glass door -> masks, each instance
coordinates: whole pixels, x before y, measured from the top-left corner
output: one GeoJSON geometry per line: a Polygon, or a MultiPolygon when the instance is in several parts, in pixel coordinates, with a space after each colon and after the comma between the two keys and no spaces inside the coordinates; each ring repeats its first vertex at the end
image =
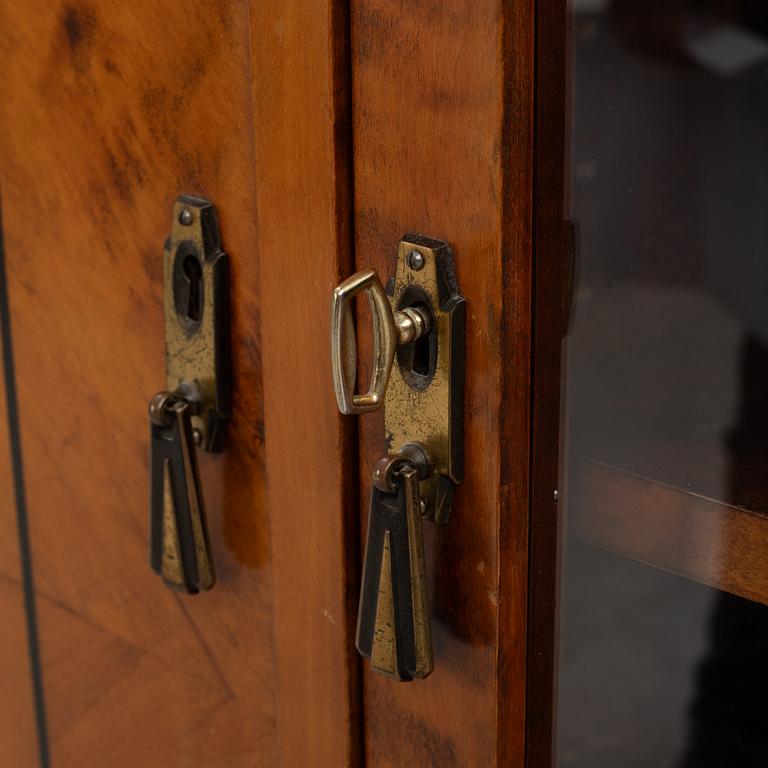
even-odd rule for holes
{"type": "Polygon", "coordinates": [[[556,721],[556,765],[566,768],[694,768],[768,765],[768,515],[768,4],[753,0],[574,0],[570,8],[569,155],[566,166],[567,214],[576,226],[577,265],[563,379],[563,518],[556,721]]]}

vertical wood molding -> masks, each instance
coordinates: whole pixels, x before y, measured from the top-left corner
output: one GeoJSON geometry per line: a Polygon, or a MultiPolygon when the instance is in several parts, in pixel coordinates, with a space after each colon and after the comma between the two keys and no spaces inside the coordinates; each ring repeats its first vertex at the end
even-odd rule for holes
{"type": "Polygon", "coordinates": [[[530,488],[530,470],[538,459],[531,449],[531,359],[534,328],[532,311],[534,278],[533,237],[534,100],[534,52],[535,0],[505,0],[502,4],[502,154],[501,168],[503,193],[501,207],[502,251],[500,323],[501,353],[500,455],[501,471],[499,526],[499,606],[497,652],[498,708],[496,722],[496,754],[498,767],[507,768],[525,765],[527,743],[526,738],[529,580],[530,488]]]}
{"type": "Polygon", "coordinates": [[[555,723],[557,700],[558,607],[560,570],[561,502],[554,499],[554,491],[559,488],[558,500],[563,498],[560,469],[561,360],[568,302],[569,276],[574,264],[568,263],[565,196],[566,135],[567,7],[565,0],[536,0],[536,106],[534,200],[534,308],[530,568],[528,683],[526,740],[528,768],[550,768],[554,760],[555,723]]]}
{"type": "Polygon", "coordinates": [[[351,170],[349,121],[348,24],[346,4],[327,0],[267,0],[252,4],[252,48],[255,118],[257,210],[257,249],[260,267],[265,439],[274,590],[278,728],[282,766],[355,767],[359,765],[359,663],[353,646],[359,570],[357,507],[356,427],[352,419],[342,419],[336,408],[330,370],[330,303],[332,288],[351,271],[351,170]]]}

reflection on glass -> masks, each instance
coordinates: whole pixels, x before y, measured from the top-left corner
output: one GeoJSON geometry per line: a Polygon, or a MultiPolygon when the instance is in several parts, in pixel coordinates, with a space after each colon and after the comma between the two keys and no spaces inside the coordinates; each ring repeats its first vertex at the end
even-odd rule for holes
{"type": "Polygon", "coordinates": [[[557,764],[563,768],[692,768],[768,766],[768,459],[768,2],[759,0],[573,0],[569,216],[578,226],[579,257],[574,314],[567,347],[565,541],[563,562],[557,764]]]}

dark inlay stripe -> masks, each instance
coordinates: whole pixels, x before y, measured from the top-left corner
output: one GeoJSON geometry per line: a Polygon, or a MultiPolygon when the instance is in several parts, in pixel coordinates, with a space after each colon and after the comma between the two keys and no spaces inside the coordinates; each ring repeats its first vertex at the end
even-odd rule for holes
{"type": "Polygon", "coordinates": [[[7,416],[17,515],[17,526],[19,542],[30,665],[32,679],[39,753],[41,768],[49,768],[50,764],[41,666],[40,659],[37,620],[35,605],[34,589],[23,471],[21,440],[17,403],[15,373],[13,361],[12,339],[2,223],[2,209],[0,205],[0,330],[2,341],[3,366],[6,392],[7,416]]]}

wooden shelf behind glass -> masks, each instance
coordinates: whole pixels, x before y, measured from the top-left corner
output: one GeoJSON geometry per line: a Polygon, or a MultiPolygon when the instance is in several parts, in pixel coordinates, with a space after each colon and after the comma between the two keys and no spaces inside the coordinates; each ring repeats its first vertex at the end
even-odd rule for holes
{"type": "MultiPolygon", "coordinates": [[[[712,498],[696,490],[678,487],[589,459],[575,458],[570,464],[568,518],[570,530],[580,538],[645,563],[749,599],[768,604],[768,516],[759,511],[712,498]]],[[[762,505],[758,494],[754,498],[762,505]]]]}

